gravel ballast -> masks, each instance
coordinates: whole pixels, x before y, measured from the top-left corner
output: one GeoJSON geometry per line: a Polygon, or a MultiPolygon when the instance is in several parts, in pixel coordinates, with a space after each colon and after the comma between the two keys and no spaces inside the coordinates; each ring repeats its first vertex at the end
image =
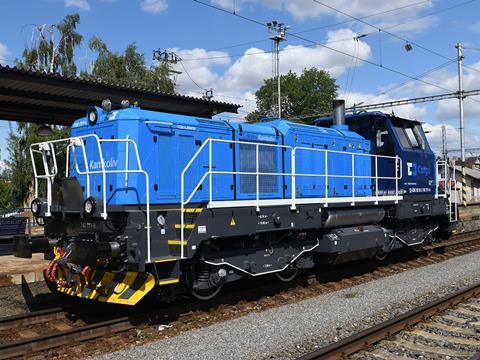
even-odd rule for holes
{"type": "Polygon", "coordinates": [[[45,282],[37,282],[33,283],[26,283],[22,285],[15,285],[0,287],[0,317],[16,315],[47,307],[53,307],[57,306],[58,300],[51,292],[48,288],[45,282]]]}
{"type": "Polygon", "coordinates": [[[102,356],[101,359],[169,359],[173,358],[186,359],[216,359],[293,358],[368,327],[452,292],[480,280],[480,250],[470,254],[453,258],[440,263],[418,268],[339,291],[291,304],[256,313],[201,329],[187,332],[175,337],[102,356]]]}

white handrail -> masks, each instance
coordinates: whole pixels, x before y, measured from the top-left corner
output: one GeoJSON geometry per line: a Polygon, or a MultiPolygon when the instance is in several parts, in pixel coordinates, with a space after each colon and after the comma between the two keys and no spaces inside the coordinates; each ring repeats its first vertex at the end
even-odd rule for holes
{"type": "MultiPolygon", "coordinates": [[[[90,175],[102,174],[103,200],[103,210],[101,214],[103,219],[107,219],[108,215],[107,210],[106,185],[106,174],[133,173],[137,173],[145,175],[146,197],[146,208],[147,216],[146,220],[147,234],[147,262],[151,262],[151,235],[150,212],[150,203],[149,174],[143,170],[136,142],[128,137],[125,139],[101,139],[95,134],[90,134],[86,135],[32,144],[30,150],[35,179],[35,189],[36,197],[38,197],[38,179],[47,179],[47,196],[51,191],[51,185],[55,176],[58,172],[54,149],[54,143],[69,142],[67,149],[68,153],[66,157],[69,162],[70,160],[69,152],[71,148],[76,172],[80,175],[85,175],[87,178],[88,196],[90,196],[90,175]],[[105,163],[101,144],[106,142],[111,143],[125,143],[127,151],[125,170],[111,170],[105,168],[105,163]],[[35,150],[45,146],[50,146],[53,152],[54,168],[55,170],[52,175],[48,169],[45,175],[38,175],[33,152],[40,153],[45,157],[45,151],[35,150]],[[84,139],[90,137],[94,138],[96,142],[100,160],[101,170],[90,171],[88,164],[88,158],[85,149],[84,139]],[[137,163],[137,169],[128,169],[128,155],[129,149],[128,144],[132,144],[135,152],[137,163]],[[85,163],[85,171],[80,170],[75,152],[76,145],[82,147],[83,159],[85,163]]],[[[47,199],[48,206],[47,209],[48,213],[51,205],[51,195],[47,199]]],[[[69,164],[67,164],[65,169],[69,170],[69,164]]]]}
{"type": "Polygon", "coordinates": [[[255,176],[255,207],[258,212],[263,201],[260,198],[260,176],[291,176],[291,193],[289,201],[292,210],[296,209],[296,177],[325,177],[325,201],[324,206],[328,206],[328,181],[330,177],[337,178],[347,178],[352,180],[352,200],[351,204],[355,205],[355,200],[362,197],[355,194],[355,178],[360,179],[370,179],[375,180],[375,202],[377,205],[380,198],[378,186],[378,180],[395,180],[395,202],[398,203],[399,191],[399,181],[403,176],[403,161],[397,156],[376,155],[365,153],[357,153],[345,152],[334,150],[309,148],[305,147],[294,147],[283,145],[233,140],[217,139],[208,138],[201,146],[193,156],[184,168],[181,174],[181,202],[180,206],[181,228],[180,232],[181,248],[181,259],[185,256],[184,248],[185,242],[185,220],[184,216],[185,206],[189,204],[200,187],[207,177],[209,178],[209,200],[208,207],[213,207],[213,175],[248,175],[255,176]],[[213,169],[213,142],[235,144],[247,144],[255,146],[255,171],[225,171],[213,169]],[[260,172],[260,161],[259,148],[260,146],[291,150],[291,173],[277,172],[260,172]],[[325,155],[324,174],[305,174],[296,172],[297,151],[312,151],[323,152],[325,155]],[[208,143],[208,170],[203,174],[185,201],[185,177],[186,173],[193,163],[199,156],[208,143]],[[351,156],[351,175],[341,175],[329,174],[328,169],[328,153],[347,155],[351,156]],[[375,159],[375,175],[355,175],[355,156],[363,156],[375,159]],[[379,176],[378,171],[378,158],[389,159],[394,160],[395,172],[395,176],[379,176]]]}
{"type": "Polygon", "coordinates": [[[257,142],[256,147],[256,191],[256,211],[259,212],[260,210],[260,203],[259,194],[260,190],[259,185],[259,179],[260,175],[259,174],[259,145],[257,142]]]}

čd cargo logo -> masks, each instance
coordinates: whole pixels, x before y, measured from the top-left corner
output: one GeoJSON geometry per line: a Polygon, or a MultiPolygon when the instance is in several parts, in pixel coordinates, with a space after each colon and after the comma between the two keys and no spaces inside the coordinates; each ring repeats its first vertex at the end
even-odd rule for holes
{"type": "Polygon", "coordinates": [[[426,175],[430,175],[431,171],[430,167],[418,165],[416,163],[408,162],[407,163],[407,175],[409,176],[426,175]]]}

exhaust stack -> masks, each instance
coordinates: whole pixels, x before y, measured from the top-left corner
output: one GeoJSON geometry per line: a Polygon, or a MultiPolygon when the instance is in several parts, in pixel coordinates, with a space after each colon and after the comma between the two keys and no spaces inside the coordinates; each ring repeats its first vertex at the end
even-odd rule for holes
{"type": "Polygon", "coordinates": [[[337,99],[333,101],[333,124],[332,128],[340,130],[348,130],[348,126],[346,125],[345,116],[345,102],[346,101],[337,99]]]}

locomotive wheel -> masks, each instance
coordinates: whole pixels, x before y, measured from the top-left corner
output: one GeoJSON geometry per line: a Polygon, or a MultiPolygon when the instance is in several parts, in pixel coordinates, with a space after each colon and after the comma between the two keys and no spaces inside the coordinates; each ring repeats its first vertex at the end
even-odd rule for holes
{"type": "Polygon", "coordinates": [[[288,268],[280,272],[276,272],[275,274],[280,281],[285,282],[289,282],[291,281],[297,276],[298,272],[298,268],[295,267],[291,265],[288,268]]]}
{"type": "Polygon", "coordinates": [[[195,298],[199,300],[209,300],[214,298],[221,291],[224,282],[223,279],[219,278],[212,273],[210,267],[204,263],[202,263],[191,266],[188,272],[187,271],[186,281],[190,294],[195,298]],[[199,282],[203,283],[204,287],[200,286],[199,282]],[[204,286],[208,283],[208,287],[204,286]]]}
{"type": "Polygon", "coordinates": [[[375,255],[375,258],[380,261],[381,261],[385,260],[388,254],[389,253],[381,249],[379,249],[375,255]]]}
{"type": "Polygon", "coordinates": [[[206,290],[200,289],[202,290],[197,290],[192,287],[190,290],[191,295],[197,299],[200,300],[209,300],[215,298],[221,290],[223,286],[223,284],[221,284],[216,287],[211,288],[206,290]]]}

